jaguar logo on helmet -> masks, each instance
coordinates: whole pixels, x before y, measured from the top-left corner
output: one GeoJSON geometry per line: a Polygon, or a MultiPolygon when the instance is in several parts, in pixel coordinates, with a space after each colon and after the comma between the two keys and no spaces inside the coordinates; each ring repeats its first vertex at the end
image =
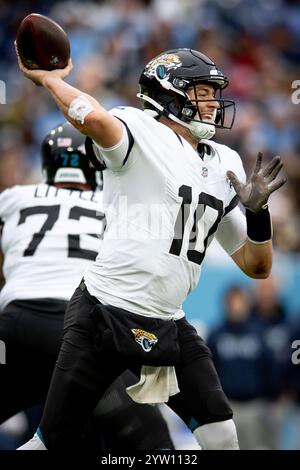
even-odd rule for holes
{"type": "Polygon", "coordinates": [[[182,63],[178,55],[174,54],[164,54],[155,58],[146,65],[144,74],[149,77],[156,76],[160,79],[164,78],[168,75],[168,71],[172,69],[176,69],[182,65],[182,63]]]}

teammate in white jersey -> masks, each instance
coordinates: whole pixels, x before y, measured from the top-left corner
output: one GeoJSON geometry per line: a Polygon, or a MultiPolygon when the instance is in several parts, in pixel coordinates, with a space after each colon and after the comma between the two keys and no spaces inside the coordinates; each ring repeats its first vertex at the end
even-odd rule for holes
{"type": "MultiPolygon", "coordinates": [[[[272,262],[272,236],[271,221],[267,203],[269,195],[284,183],[284,179],[275,180],[282,166],[278,156],[262,168],[260,154],[253,173],[247,182],[239,155],[229,148],[211,141],[217,127],[231,128],[235,115],[226,123],[230,109],[234,111],[234,103],[220,96],[229,81],[208,57],[191,49],[176,49],[161,54],[149,62],[141,75],[139,96],[145,104],[145,111],[132,108],[116,108],[109,113],[93,98],[63,81],[72,68],[71,62],[64,70],[46,71],[28,71],[19,60],[19,66],[25,76],[48,90],[68,120],[87,136],[87,148],[90,158],[106,164],[104,180],[104,203],[107,208],[107,226],[101,251],[94,264],[85,271],[84,278],[71,300],[66,316],[66,332],[50,388],[40,430],[47,448],[62,448],[65,434],[72,435],[73,447],[79,446],[81,430],[88,417],[88,409],[82,410],[80,419],[71,411],[82,401],[90,401],[91,409],[115,376],[126,367],[141,369],[141,397],[150,401],[161,400],[163,384],[168,384],[169,405],[189,426],[203,449],[238,449],[238,443],[230,406],[223,392],[212,362],[210,351],[185,318],[181,306],[198,281],[207,246],[215,235],[235,262],[246,274],[256,279],[269,276],[272,262]],[[172,368],[163,369],[168,376],[165,382],[157,369],[149,370],[148,366],[175,366],[179,389],[178,394],[172,368]],[[149,371],[158,378],[158,386],[149,386],[149,371]],[[247,210],[245,216],[237,206],[238,197],[247,210]],[[73,353],[77,363],[71,366],[68,359],[73,353]],[[110,354],[109,365],[104,358],[105,352],[110,354]],[[71,343],[80,345],[80,352],[75,350],[71,343]]],[[[37,435],[25,448],[39,447],[37,435]]]]}
{"type": "MultiPolygon", "coordinates": [[[[69,122],[54,128],[45,139],[42,146],[42,161],[46,184],[15,186],[0,193],[1,247],[4,257],[3,271],[5,282],[0,294],[0,340],[4,341],[6,350],[6,365],[0,365],[0,423],[22,410],[45,401],[56,359],[59,351],[63,330],[64,315],[67,303],[80,281],[83,272],[95,259],[100,249],[106,222],[103,210],[101,177],[96,188],[96,178],[101,175],[89,162],[85,155],[84,138],[69,122]]],[[[157,408],[134,403],[125,392],[125,388],[137,379],[127,371],[112,387],[98,405],[86,434],[86,445],[100,449],[100,444],[107,449],[151,450],[161,448],[173,448],[166,423],[157,408]],[[160,431],[155,435],[150,431],[153,426],[160,431]],[[101,430],[101,442],[97,441],[101,430]]]]}

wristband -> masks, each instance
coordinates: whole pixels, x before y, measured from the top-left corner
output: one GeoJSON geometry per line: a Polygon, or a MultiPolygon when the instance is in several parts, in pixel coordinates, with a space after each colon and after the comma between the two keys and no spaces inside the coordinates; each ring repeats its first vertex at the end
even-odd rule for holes
{"type": "Polygon", "coordinates": [[[250,210],[246,208],[245,212],[247,224],[247,235],[250,240],[255,243],[264,243],[272,239],[272,235],[273,233],[271,217],[268,207],[267,207],[260,210],[259,212],[255,213],[250,210]]]}

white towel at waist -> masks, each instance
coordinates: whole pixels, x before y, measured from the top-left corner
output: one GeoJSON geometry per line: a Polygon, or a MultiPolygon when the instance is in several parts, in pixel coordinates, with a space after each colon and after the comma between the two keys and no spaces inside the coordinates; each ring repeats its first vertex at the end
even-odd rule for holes
{"type": "Polygon", "coordinates": [[[126,392],[135,402],[151,404],[162,403],[168,402],[170,396],[176,395],[180,391],[178,385],[175,368],[171,366],[151,367],[153,366],[142,366],[141,371],[140,382],[126,388],[126,392]]]}

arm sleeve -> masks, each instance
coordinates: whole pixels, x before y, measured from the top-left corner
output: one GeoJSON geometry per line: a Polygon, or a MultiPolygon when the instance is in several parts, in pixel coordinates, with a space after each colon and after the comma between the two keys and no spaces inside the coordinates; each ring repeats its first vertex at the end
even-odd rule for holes
{"type": "Polygon", "coordinates": [[[88,157],[93,164],[96,168],[102,170],[108,168],[113,171],[117,171],[121,169],[126,164],[134,142],[132,135],[126,123],[122,121],[123,123],[123,131],[121,139],[117,144],[112,147],[108,148],[104,148],[94,142],[89,138],[86,139],[86,152],[88,157]]]}
{"type": "Polygon", "coordinates": [[[237,205],[233,209],[228,211],[222,219],[218,227],[216,234],[216,238],[221,245],[224,249],[230,256],[233,254],[244,245],[247,239],[247,232],[246,219],[243,213],[237,205]]]}

